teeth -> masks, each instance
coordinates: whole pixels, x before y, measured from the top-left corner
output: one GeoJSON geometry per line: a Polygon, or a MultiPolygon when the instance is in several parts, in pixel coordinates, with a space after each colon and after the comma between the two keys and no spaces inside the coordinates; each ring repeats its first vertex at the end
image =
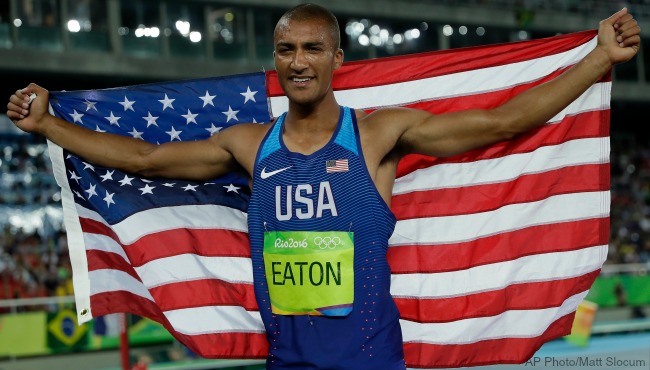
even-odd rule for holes
{"type": "Polygon", "coordinates": [[[305,82],[310,80],[312,78],[293,78],[294,82],[305,82]]]}

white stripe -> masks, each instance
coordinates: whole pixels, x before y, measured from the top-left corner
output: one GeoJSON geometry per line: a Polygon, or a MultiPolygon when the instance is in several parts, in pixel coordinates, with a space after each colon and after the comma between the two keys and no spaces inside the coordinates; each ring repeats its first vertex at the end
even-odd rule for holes
{"type": "Polygon", "coordinates": [[[157,259],[149,262],[135,269],[145,285],[149,289],[162,285],[179,282],[214,278],[233,283],[242,283],[253,284],[253,276],[251,262],[250,258],[242,257],[207,257],[190,254],[183,254],[157,259]]]}
{"type": "Polygon", "coordinates": [[[103,218],[100,214],[93,210],[84,207],[79,204],[76,204],[76,211],[79,217],[93,220],[97,222],[99,222],[110,228],[110,227],[109,223],[105,220],[103,218]]]}
{"type": "MultiPolygon", "coordinates": [[[[596,37],[589,42],[562,53],[514,63],[422,79],[372,87],[335,91],[335,96],[339,104],[358,109],[376,107],[403,105],[420,101],[448,98],[500,90],[541,79],[557,70],[576,63],[596,46],[596,37]]],[[[284,96],[269,98],[273,116],[278,116],[288,110],[288,99],[284,96]]]]}
{"type": "MultiPolygon", "coordinates": [[[[413,298],[440,298],[453,297],[501,289],[513,284],[565,279],[579,276],[599,269],[607,257],[607,245],[602,245],[571,251],[540,254],[522,257],[514,260],[479,266],[463,270],[438,273],[397,274],[391,276],[391,293],[394,297],[413,298]]],[[[516,244],[511,248],[518,248],[516,244]]]]}
{"type": "Polygon", "coordinates": [[[603,82],[601,83],[596,83],[590,87],[579,97],[548,121],[550,123],[558,123],[568,116],[578,115],[579,113],[610,109],[611,82],[603,82]]]}
{"type": "Polygon", "coordinates": [[[175,330],[183,334],[190,335],[198,335],[203,334],[233,332],[256,333],[264,333],[264,327],[259,312],[255,311],[248,311],[241,307],[227,306],[206,306],[200,307],[174,310],[163,312],[175,330]]]}
{"type": "Polygon", "coordinates": [[[558,145],[540,147],[532,152],[515,154],[504,157],[471,162],[442,164],[416,170],[395,180],[393,195],[403,194],[418,191],[450,188],[465,187],[476,185],[500,183],[510,181],[527,174],[535,174],[567,167],[580,165],[609,163],[609,138],[588,138],[569,141],[558,145]]]}
{"type": "Polygon", "coordinates": [[[469,344],[485,340],[505,338],[533,338],[542,335],[549,326],[558,319],[574,311],[589,291],[585,291],[568,298],[560,307],[532,310],[519,310],[507,311],[497,316],[474,318],[444,323],[419,323],[406,320],[400,320],[404,343],[423,343],[448,345],[453,344],[469,344]]]}
{"type": "Polygon", "coordinates": [[[130,264],[130,261],[124,250],[121,245],[120,245],[111,238],[105,235],[100,234],[84,233],[84,238],[87,251],[88,250],[96,250],[116,254],[122,257],[126,261],[130,264]]]}
{"type": "Polygon", "coordinates": [[[610,195],[609,191],[564,194],[553,196],[540,201],[508,205],[493,211],[464,215],[422,218],[403,220],[398,221],[394,232],[389,241],[389,246],[420,244],[437,244],[463,242],[532,226],[587,219],[607,217],[609,213],[610,195]]]}
{"type": "MultiPolygon", "coordinates": [[[[247,214],[239,210],[228,207],[216,205],[186,205],[179,206],[155,208],[140,212],[126,218],[120,222],[110,226],[118,237],[122,244],[127,245],[132,244],[144,236],[158,232],[182,228],[197,229],[220,229],[247,232],[247,214]],[[188,220],[192,220],[191,226],[188,226],[188,220]]],[[[77,206],[81,217],[89,218],[109,226],[107,222],[96,212],[77,206]]]]}
{"type": "MultiPolygon", "coordinates": [[[[61,193],[64,223],[66,232],[69,254],[72,270],[72,277],[75,300],[75,305],[77,312],[77,317],[79,324],[90,321],[93,317],[90,302],[91,288],[91,284],[89,279],[88,266],[84,244],[84,237],[75,207],[74,196],[69,186],[64,163],[63,149],[51,141],[47,140],[49,155],[52,163],[53,173],[58,184],[61,189],[61,193]]],[[[54,114],[51,106],[49,106],[50,114],[54,114]]]]}
{"type": "Polygon", "coordinates": [[[126,291],[147,299],[153,301],[153,298],[149,292],[142,283],[127,273],[120,270],[103,269],[99,270],[94,270],[89,272],[89,276],[91,283],[91,294],[95,294],[119,291],[126,291]]]}

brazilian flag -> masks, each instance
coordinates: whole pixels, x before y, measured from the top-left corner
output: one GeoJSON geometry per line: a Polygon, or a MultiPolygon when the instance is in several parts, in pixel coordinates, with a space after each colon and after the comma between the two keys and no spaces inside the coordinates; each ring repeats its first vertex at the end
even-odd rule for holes
{"type": "Polygon", "coordinates": [[[83,348],[88,345],[88,331],[87,324],[79,326],[76,314],[73,310],[68,309],[64,309],[57,312],[47,314],[47,345],[54,351],[62,351],[75,350],[83,348]]]}

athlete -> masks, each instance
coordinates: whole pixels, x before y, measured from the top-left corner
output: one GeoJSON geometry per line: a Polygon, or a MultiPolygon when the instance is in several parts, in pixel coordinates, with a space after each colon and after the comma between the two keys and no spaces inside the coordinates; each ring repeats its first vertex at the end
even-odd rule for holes
{"type": "Polygon", "coordinates": [[[640,28],[625,8],[599,23],[598,44],[583,60],[557,78],[517,96],[495,109],[466,111],[440,115],[412,109],[386,108],[368,114],[338,105],[332,90],[333,73],[343,62],[338,22],[331,12],[314,4],[302,4],[286,12],[276,25],[274,36],[274,59],[280,83],[289,100],[288,112],[269,124],[239,124],[200,142],[174,142],[158,146],[126,137],[91,131],[56,118],[47,113],[48,91],[32,83],[10,97],[7,115],[22,130],[46,136],[50,140],[100,166],[112,167],[144,177],[160,177],[207,180],[235,170],[248,175],[253,193],[248,211],[255,291],[270,346],[267,369],[405,369],[398,312],[390,294],[390,272],[384,255],[396,221],[389,208],[398,160],[406,154],[418,153],[442,158],[508,139],[544,124],[592,85],[615,64],[630,60],[640,48],[640,28]],[[30,106],[29,97],[33,92],[37,96],[30,106]]]}

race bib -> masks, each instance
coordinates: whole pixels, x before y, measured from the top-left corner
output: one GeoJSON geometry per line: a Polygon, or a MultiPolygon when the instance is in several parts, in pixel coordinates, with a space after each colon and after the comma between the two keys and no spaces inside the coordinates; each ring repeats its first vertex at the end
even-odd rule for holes
{"type": "Polygon", "coordinates": [[[300,231],[275,231],[264,233],[264,264],[273,313],[284,315],[305,315],[346,316],[352,311],[354,296],[354,272],[353,268],[354,248],[353,233],[336,231],[326,232],[300,231]]]}

